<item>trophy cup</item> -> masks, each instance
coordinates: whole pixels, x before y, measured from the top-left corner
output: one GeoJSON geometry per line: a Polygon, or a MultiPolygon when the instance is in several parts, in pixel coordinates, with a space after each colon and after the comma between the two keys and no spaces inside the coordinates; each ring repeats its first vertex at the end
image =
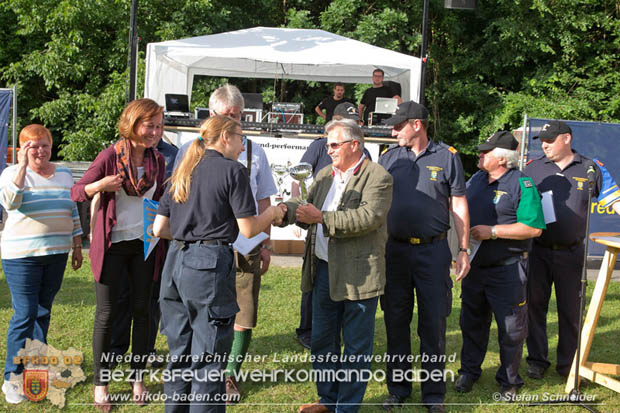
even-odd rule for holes
{"type": "Polygon", "coordinates": [[[307,193],[306,180],[312,176],[313,169],[311,164],[304,162],[298,164],[289,168],[289,173],[291,177],[295,180],[299,181],[299,183],[301,194],[301,198],[302,204],[307,204],[307,193]]]}
{"type": "Polygon", "coordinates": [[[285,194],[286,195],[290,195],[290,192],[285,189],[283,185],[284,183],[285,177],[288,173],[288,167],[283,165],[277,164],[271,164],[270,168],[272,172],[276,179],[276,184],[278,189],[278,193],[276,196],[276,201],[282,201],[285,194]]]}

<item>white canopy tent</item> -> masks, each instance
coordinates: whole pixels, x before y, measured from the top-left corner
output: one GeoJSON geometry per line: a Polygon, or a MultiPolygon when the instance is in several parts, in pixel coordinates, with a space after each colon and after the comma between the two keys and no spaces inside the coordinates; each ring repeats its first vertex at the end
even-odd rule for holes
{"type": "Polygon", "coordinates": [[[191,95],[194,76],[199,75],[226,77],[269,78],[356,83],[370,83],[372,72],[376,67],[385,71],[385,79],[401,83],[403,100],[419,100],[421,59],[378,47],[320,30],[256,27],[232,32],[147,44],[145,96],[153,99],[163,105],[166,92],[191,95]]]}

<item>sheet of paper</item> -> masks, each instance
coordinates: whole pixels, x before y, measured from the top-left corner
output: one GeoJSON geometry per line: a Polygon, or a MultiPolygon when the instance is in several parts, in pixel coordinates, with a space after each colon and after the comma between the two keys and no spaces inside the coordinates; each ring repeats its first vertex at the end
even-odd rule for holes
{"type": "Polygon", "coordinates": [[[469,257],[470,261],[470,263],[474,261],[473,260],[482,242],[481,240],[477,240],[472,237],[470,237],[469,242],[469,247],[471,251],[471,253],[469,257]]]}
{"type": "Polygon", "coordinates": [[[545,220],[545,224],[548,224],[556,222],[556,218],[555,213],[553,202],[553,194],[551,190],[542,193],[542,200],[541,200],[544,218],[545,220]]]}
{"type": "Polygon", "coordinates": [[[240,232],[236,240],[233,244],[234,249],[243,255],[247,255],[251,251],[260,243],[265,239],[269,238],[269,235],[263,232],[262,232],[257,235],[249,239],[243,236],[240,232]]]}

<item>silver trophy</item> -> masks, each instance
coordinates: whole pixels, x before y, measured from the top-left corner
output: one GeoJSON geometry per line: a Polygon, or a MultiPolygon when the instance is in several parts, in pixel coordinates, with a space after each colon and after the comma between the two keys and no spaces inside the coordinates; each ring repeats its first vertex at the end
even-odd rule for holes
{"type": "Polygon", "coordinates": [[[276,184],[278,189],[278,193],[275,200],[282,201],[285,195],[290,195],[290,192],[286,190],[284,186],[284,182],[285,178],[288,173],[288,165],[290,167],[290,163],[286,166],[278,164],[271,164],[270,166],[272,173],[276,179],[276,184]]]}
{"type": "Polygon", "coordinates": [[[299,181],[299,183],[301,194],[301,200],[303,204],[307,204],[307,191],[306,180],[312,176],[313,169],[311,164],[304,162],[302,162],[289,168],[289,173],[291,177],[295,180],[299,181]]]}

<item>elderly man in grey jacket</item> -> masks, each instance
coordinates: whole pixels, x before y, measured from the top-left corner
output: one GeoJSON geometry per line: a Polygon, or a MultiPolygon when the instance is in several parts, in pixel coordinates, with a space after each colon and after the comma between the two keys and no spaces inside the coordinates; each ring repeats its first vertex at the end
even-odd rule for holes
{"type": "Polygon", "coordinates": [[[363,135],[360,127],[353,120],[343,119],[326,124],[327,138],[326,146],[333,163],[318,173],[308,195],[307,204],[298,199],[288,200],[284,225],[295,223],[308,229],[302,273],[302,291],[313,291],[312,342],[311,346],[319,401],[301,406],[299,412],[307,413],[338,412],[357,412],[363,399],[367,383],[373,346],[375,315],[379,295],[383,294],[385,282],[385,247],[387,238],[386,219],[392,198],[392,177],[383,167],[367,159],[363,152],[363,135]],[[344,342],[344,350],[341,354],[340,341],[341,329],[344,342]]]}

